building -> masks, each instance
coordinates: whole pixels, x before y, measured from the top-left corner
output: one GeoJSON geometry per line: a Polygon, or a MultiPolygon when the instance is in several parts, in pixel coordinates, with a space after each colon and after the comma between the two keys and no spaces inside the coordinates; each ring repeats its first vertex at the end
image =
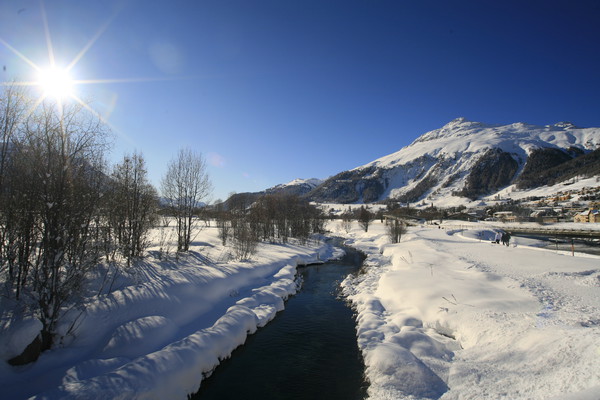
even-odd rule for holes
{"type": "Polygon", "coordinates": [[[504,222],[516,222],[516,217],[513,213],[512,211],[501,211],[493,213],[493,216],[495,219],[504,222]]]}
{"type": "Polygon", "coordinates": [[[600,210],[594,209],[589,209],[575,215],[574,218],[574,222],[589,223],[596,223],[600,222],[600,210]]]}

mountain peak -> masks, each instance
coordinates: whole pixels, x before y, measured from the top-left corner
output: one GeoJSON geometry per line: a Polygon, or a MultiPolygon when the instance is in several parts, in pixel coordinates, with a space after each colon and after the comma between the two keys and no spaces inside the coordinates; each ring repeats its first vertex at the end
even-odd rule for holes
{"type": "Polygon", "coordinates": [[[574,124],[572,122],[566,121],[561,121],[563,122],[558,122],[553,125],[556,127],[561,128],[565,130],[576,129],[580,128],[578,127],[574,124]]]}
{"type": "Polygon", "coordinates": [[[464,117],[459,117],[454,119],[445,125],[445,127],[450,127],[465,124],[467,124],[473,122],[464,117]]]}
{"type": "Polygon", "coordinates": [[[279,185],[277,185],[283,187],[287,186],[308,185],[313,187],[317,186],[323,182],[323,180],[317,178],[313,178],[305,179],[297,178],[285,184],[279,185]]]}
{"type": "Polygon", "coordinates": [[[471,121],[462,116],[447,123],[443,127],[429,132],[416,139],[412,144],[425,142],[446,137],[454,137],[461,136],[466,133],[470,134],[474,133],[473,129],[478,128],[483,128],[489,126],[482,123],[471,121]]]}
{"type": "MultiPolygon", "coordinates": [[[[575,129],[573,123],[563,122],[552,125],[539,126],[520,122],[508,124],[493,124],[470,121],[463,116],[449,122],[442,127],[425,133],[407,146],[393,153],[351,170],[342,172],[330,178],[311,192],[311,199],[323,202],[365,203],[391,199],[400,199],[404,202],[443,200],[447,203],[457,203],[461,200],[447,200],[453,196],[473,198],[490,195],[511,184],[525,182],[541,170],[532,168],[557,154],[551,161],[563,162],[571,153],[584,154],[600,146],[600,128],[575,129]],[[528,173],[522,181],[518,181],[529,161],[528,173]]],[[[542,169],[554,167],[546,163],[542,169]]]]}

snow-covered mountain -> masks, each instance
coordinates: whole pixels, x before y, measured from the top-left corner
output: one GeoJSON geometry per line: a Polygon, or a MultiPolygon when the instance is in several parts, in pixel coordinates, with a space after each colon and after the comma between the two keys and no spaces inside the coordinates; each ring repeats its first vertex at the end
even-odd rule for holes
{"type": "Polygon", "coordinates": [[[267,193],[281,193],[290,194],[303,195],[309,192],[317,187],[324,182],[323,180],[315,178],[308,179],[296,179],[292,181],[285,184],[281,184],[273,187],[266,190],[267,193]]]}
{"type": "Polygon", "coordinates": [[[290,182],[272,187],[260,192],[242,193],[233,194],[225,203],[225,207],[228,208],[234,207],[235,203],[239,208],[241,203],[245,207],[246,207],[254,202],[255,200],[264,195],[289,195],[305,197],[313,190],[323,183],[323,180],[315,178],[311,178],[309,179],[296,179],[290,182]]]}
{"type": "Polygon", "coordinates": [[[512,183],[524,188],[539,186],[566,179],[578,174],[600,174],[600,128],[580,128],[566,122],[543,126],[518,123],[507,125],[493,125],[470,121],[464,118],[457,118],[441,128],[426,133],[409,145],[394,153],[354,169],[342,172],[328,179],[309,193],[310,199],[318,202],[365,203],[389,199],[413,202],[445,196],[461,196],[473,199],[494,193],[512,183]]]}

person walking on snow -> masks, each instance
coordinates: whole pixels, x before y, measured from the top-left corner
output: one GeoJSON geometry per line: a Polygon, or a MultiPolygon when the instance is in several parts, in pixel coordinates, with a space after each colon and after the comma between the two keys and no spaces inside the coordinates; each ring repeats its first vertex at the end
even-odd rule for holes
{"type": "Polygon", "coordinates": [[[503,236],[503,240],[504,244],[508,247],[510,242],[511,236],[512,235],[508,232],[506,232],[503,236]]]}
{"type": "Polygon", "coordinates": [[[494,240],[496,244],[499,244],[502,236],[501,232],[497,231],[499,232],[496,232],[495,238],[494,240]]]}

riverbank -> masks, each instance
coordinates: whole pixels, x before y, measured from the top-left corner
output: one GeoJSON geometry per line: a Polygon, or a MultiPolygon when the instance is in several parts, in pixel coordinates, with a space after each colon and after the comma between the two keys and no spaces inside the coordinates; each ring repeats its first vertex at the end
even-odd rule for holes
{"type": "Polygon", "coordinates": [[[364,379],[364,365],[357,345],[354,314],[348,303],[340,295],[340,282],[349,274],[358,272],[362,265],[363,255],[351,248],[344,248],[345,253],[342,258],[322,264],[298,267],[298,277],[303,283],[297,293],[286,301],[284,310],[271,322],[249,337],[246,343],[233,352],[231,358],[223,362],[210,377],[203,381],[199,391],[190,400],[256,399],[267,400],[320,400],[364,400],[366,393],[366,383],[364,379]]]}
{"type": "MultiPolygon", "coordinates": [[[[368,256],[363,272],[343,281],[343,290],[357,312],[357,341],[365,363],[371,399],[425,398],[460,399],[499,398],[594,399],[600,388],[600,258],[582,255],[568,256],[518,243],[516,248],[490,244],[492,230],[485,227],[467,229],[411,228],[399,244],[390,244],[383,224],[375,221],[365,234],[355,223],[349,233],[335,220],[328,228],[368,256]]],[[[262,244],[252,262],[233,261],[219,241],[216,228],[206,228],[197,236],[192,252],[183,258],[157,257],[159,248],[150,249],[150,255],[133,273],[120,275],[110,293],[88,298],[76,336],[65,336],[60,344],[40,357],[36,363],[21,367],[0,366],[0,382],[5,397],[13,399],[104,398],[184,399],[200,387],[202,378],[247,339],[247,335],[268,322],[284,305],[283,300],[298,289],[294,279],[297,265],[324,261],[341,255],[332,245],[320,241],[309,244],[262,244]]],[[[23,325],[19,331],[2,331],[0,352],[5,360],[27,342],[23,338],[35,333],[35,325],[23,325]]]]}
{"type": "Polygon", "coordinates": [[[344,292],[352,302],[358,314],[357,337],[365,361],[371,399],[424,398],[458,399],[505,398],[560,398],[595,399],[600,389],[600,285],[600,258],[591,256],[574,257],[521,245],[508,247],[489,243],[493,234],[490,229],[448,230],[426,227],[411,228],[398,244],[390,244],[383,225],[376,221],[366,234],[356,226],[348,233],[339,225],[331,227],[347,237],[347,243],[368,254],[365,273],[343,282],[344,292]]]}
{"type": "MultiPolygon", "coordinates": [[[[0,382],[3,397],[14,399],[92,399],[135,399],[186,399],[188,395],[197,391],[204,375],[209,373],[252,333],[269,322],[284,306],[284,300],[297,291],[296,267],[303,264],[318,263],[341,256],[339,250],[324,241],[316,240],[304,245],[292,242],[285,244],[260,244],[252,261],[237,262],[221,244],[216,227],[206,227],[197,233],[190,253],[177,258],[173,255],[163,254],[159,259],[160,232],[156,232],[156,247],[149,249],[149,255],[130,271],[119,274],[110,293],[90,296],[79,311],[62,321],[66,327],[78,317],[76,334],[64,336],[54,348],[43,353],[35,363],[15,368],[0,361],[0,382]]],[[[4,361],[20,353],[37,334],[39,324],[27,323],[7,325],[5,320],[0,335],[0,354],[4,361]]]]}

